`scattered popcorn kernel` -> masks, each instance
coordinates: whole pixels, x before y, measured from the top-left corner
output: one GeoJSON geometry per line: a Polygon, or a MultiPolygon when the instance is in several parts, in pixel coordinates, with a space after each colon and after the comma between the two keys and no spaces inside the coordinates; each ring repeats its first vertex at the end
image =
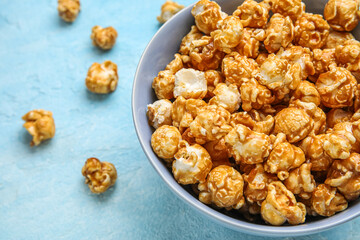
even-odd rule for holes
{"type": "Polygon", "coordinates": [[[93,193],[97,193],[97,194],[105,192],[107,189],[115,184],[117,177],[117,172],[115,167],[112,163],[99,161],[97,158],[89,158],[85,163],[85,164],[82,169],[82,174],[85,178],[85,182],[93,193]]]}
{"type": "Polygon", "coordinates": [[[285,17],[279,14],[274,14],[271,18],[268,25],[266,29],[266,38],[264,42],[265,47],[269,53],[273,53],[278,51],[281,47],[286,48],[292,41],[294,37],[294,27],[290,17],[285,17]]]}
{"type": "Polygon", "coordinates": [[[198,184],[198,189],[200,190],[199,199],[202,203],[209,204],[214,203],[217,207],[229,209],[239,209],[244,205],[245,201],[243,194],[244,181],[240,173],[233,168],[225,165],[221,165],[211,170],[208,176],[206,182],[198,184]]]}
{"type": "Polygon", "coordinates": [[[214,70],[207,70],[209,71],[205,71],[205,78],[207,82],[207,96],[206,94],[205,98],[210,98],[214,96],[215,96],[213,92],[218,84],[224,82],[221,72],[214,70]]]}
{"type": "Polygon", "coordinates": [[[241,55],[250,58],[255,58],[258,56],[259,52],[260,45],[260,41],[264,41],[266,34],[265,36],[265,31],[264,29],[256,28],[244,28],[243,31],[239,44],[235,47],[235,51],[239,53],[241,55]]]}
{"type": "Polygon", "coordinates": [[[249,79],[251,80],[245,81],[244,81],[240,87],[240,91],[242,104],[242,109],[245,111],[249,111],[252,109],[260,109],[270,105],[275,99],[275,97],[270,90],[266,87],[260,84],[259,84],[257,80],[253,78],[249,79]]]}
{"type": "Polygon", "coordinates": [[[298,86],[301,80],[301,67],[299,63],[291,64],[285,59],[281,59],[272,53],[263,63],[260,67],[260,71],[255,76],[259,83],[266,86],[271,90],[275,91],[276,97],[280,100],[284,98],[291,90],[295,90],[298,86]]]}
{"type": "Polygon", "coordinates": [[[211,158],[208,152],[201,146],[197,144],[190,145],[186,142],[180,142],[180,148],[174,157],[175,159],[172,165],[172,170],[175,180],[180,183],[184,185],[191,184],[195,184],[199,182],[204,182],[207,176],[211,169],[212,165],[211,158]]]}
{"type": "Polygon", "coordinates": [[[270,0],[270,3],[272,12],[280,14],[286,17],[287,16],[289,16],[294,22],[301,16],[304,11],[305,13],[304,7],[301,3],[301,0],[270,0]]]}
{"type": "Polygon", "coordinates": [[[296,44],[305,47],[312,49],[322,48],[325,44],[327,38],[329,34],[329,30],[330,28],[329,24],[325,21],[321,15],[308,13],[303,13],[295,23],[295,36],[294,40],[296,44]]]}
{"type": "Polygon", "coordinates": [[[100,64],[98,63],[93,63],[89,69],[87,75],[85,82],[87,87],[89,91],[100,94],[106,94],[115,91],[117,86],[118,80],[117,65],[114,63],[110,61],[106,61],[100,64]]]}
{"type": "Polygon", "coordinates": [[[252,110],[248,112],[237,112],[232,114],[231,117],[230,124],[233,128],[234,127],[238,124],[240,124],[244,125],[252,130],[256,132],[263,133],[269,135],[271,131],[272,132],[274,125],[274,119],[271,115],[267,115],[260,113],[256,110],[252,110]]]}
{"type": "Polygon", "coordinates": [[[351,117],[352,117],[353,113],[349,111],[347,111],[343,109],[337,108],[339,109],[331,109],[326,115],[327,128],[333,128],[337,123],[346,122],[350,121],[351,117]]]}
{"type": "Polygon", "coordinates": [[[191,31],[183,38],[181,43],[180,46],[179,53],[183,54],[184,55],[189,55],[191,48],[191,43],[195,40],[200,40],[203,35],[198,28],[194,25],[192,26],[191,27],[191,31]]]}
{"type": "Polygon", "coordinates": [[[313,103],[317,106],[319,106],[321,102],[320,94],[318,92],[314,84],[308,81],[301,81],[297,88],[292,94],[290,102],[294,102],[295,100],[299,100],[303,102],[313,103]]]}
{"type": "Polygon", "coordinates": [[[92,29],[91,40],[92,38],[93,45],[98,47],[104,50],[108,50],[112,48],[115,45],[117,36],[118,36],[117,32],[114,28],[110,26],[110,27],[103,28],[99,26],[94,26],[92,29]]]}
{"type": "Polygon", "coordinates": [[[155,101],[153,104],[149,104],[147,107],[147,114],[149,121],[150,125],[154,127],[156,129],[164,125],[171,125],[172,123],[172,111],[173,107],[171,102],[170,101],[166,99],[162,99],[162,100],[155,101]]]}
{"type": "Polygon", "coordinates": [[[174,93],[173,91],[174,97],[176,97],[181,96],[187,99],[192,98],[196,99],[200,99],[204,98],[207,92],[207,83],[206,81],[204,72],[199,71],[192,69],[180,69],[175,75],[175,82],[174,93]]]}
{"type": "Polygon", "coordinates": [[[204,33],[207,34],[217,29],[217,22],[220,20],[224,19],[227,15],[226,13],[222,12],[220,7],[216,2],[207,0],[199,0],[194,6],[191,12],[195,19],[195,23],[198,29],[204,33]]]}
{"type": "Polygon", "coordinates": [[[313,191],[311,201],[312,209],[314,209],[316,213],[322,216],[331,216],[338,212],[345,210],[348,206],[348,204],[345,198],[341,194],[337,192],[336,188],[331,187],[325,184],[321,184],[316,187],[317,188],[313,191]]]}
{"type": "Polygon", "coordinates": [[[30,146],[37,146],[43,141],[54,137],[55,133],[55,125],[54,120],[52,116],[52,112],[40,109],[38,110],[33,110],[24,115],[22,118],[25,122],[23,126],[33,137],[32,141],[30,142],[30,146]]]}
{"type": "Polygon", "coordinates": [[[241,163],[250,164],[262,163],[269,154],[271,149],[270,138],[268,135],[261,133],[256,132],[245,126],[241,124],[237,124],[225,137],[225,142],[229,149],[231,154],[234,158],[237,164],[241,163]]]}
{"type": "Polygon", "coordinates": [[[337,31],[351,31],[358,25],[360,12],[359,11],[359,2],[356,0],[329,0],[325,6],[324,11],[324,17],[332,28],[337,31]]]}
{"type": "Polygon", "coordinates": [[[327,107],[334,108],[340,108],[350,106],[352,106],[356,88],[357,86],[357,82],[353,75],[349,71],[344,68],[340,67],[331,67],[330,71],[321,74],[316,82],[316,87],[321,97],[321,103],[327,107]]]}
{"type": "Polygon", "coordinates": [[[163,159],[168,162],[172,162],[174,156],[178,150],[178,147],[181,140],[181,135],[179,131],[176,127],[165,125],[164,125],[156,129],[156,130],[152,135],[151,140],[151,144],[152,148],[157,156],[163,159]]]}
{"type": "Polygon", "coordinates": [[[240,94],[236,85],[231,83],[228,87],[225,83],[221,83],[219,84],[218,84],[213,92],[215,96],[209,100],[209,104],[212,105],[217,105],[222,107],[231,113],[232,113],[239,109],[241,100],[240,95],[240,94]]]}
{"type": "Polygon", "coordinates": [[[292,225],[296,225],[304,222],[306,214],[306,208],[304,204],[296,201],[294,194],[290,191],[279,181],[276,181],[269,184],[268,191],[266,199],[262,202],[261,209],[261,215],[263,219],[267,222],[272,225],[281,225],[287,221],[292,225]]]}
{"type": "Polygon", "coordinates": [[[331,166],[326,180],[325,179],[325,183],[332,187],[336,187],[339,191],[349,201],[355,200],[359,197],[360,193],[360,154],[356,153],[351,153],[350,157],[346,159],[342,160],[335,160],[331,166]]]}
{"type": "Polygon", "coordinates": [[[231,116],[229,112],[223,108],[215,105],[211,105],[203,107],[199,110],[197,115],[194,121],[190,125],[191,131],[196,140],[197,143],[202,144],[211,141],[218,140],[227,134],[231,130],[231,126],[229,125],[230,117],[231,116]]]}
{"type": "Polygon", "coordinates": [[[193,40],[190,45],[190,50],[189,55],[192,66],[197,69],[202,71],[211,70],[216,70],[219,66],[224,55],[224,53],[216,49],[214,45],[214,41],[212,37],[206,36],[204,36],[197,40],[193,40]]]}
{"type": "Polygon", "coordinates": [[[159,16],[157,16],[157,20],[161,23],[165,23],[167,21],[172,17],[178,12],[184,8],[184,6],[172,1],[167,0],[161,7],[161,15],[159,16]]]}
{"type": "Polygon", "coordinates": [[[217,27],[218,29],[210,33],[214,40],[214,44],[217,49],[226,53],[231,53],[231,48],[233,48],[237,46],[240,42],[243,31],[243,27],[240,20],[237,17],[233,16],[229,16],[221,20],[217,23],[217,27]]]}
{"type": "Polygon", "coordinates": [[[336,46],[344,45],[344,43],[348,40],[354,39],[354,37],[351,33],[347,32],[344,32],[330,31],[329,35],[323,48],[326,49],[332,49],[338,47],[336,46]]]}
{"type": "Polygon", "coordinates": [[[241,22],[244,27],[259,28],[263,28],[266,24],[269,17],[269,6],[263,2],[259,3],[253,0],[245,0],[241,5],[237,7],[237,9],[233,12],[233,16],[236,16],[240,18],[241,22]]]}
{"type": "Polygon", "coordinates": [[[204,146],[205,148],[208,152],[210,154],[213,165],[213,169],[214,168],[218,166],[223,165],[231,166],[231,164],[229,161],[229,150],[227,146],[226,145],[224,137],[219,140],[211,141],[206,143],[204,146]]]}
{"type": "Polygon", "coordinates": [[[77,17],[80,11],[80,1],[78,0],[58,0],[58,11],[59,15],[64,21],[69,22],[74,22],[77,17]]]}
{"type": "Polygon", "coordinates": [[[236,84],[239,88],[243,82],[247,79],[251,79],[253,75],[257,73],[259,69],[258,64],[252,59],[242,56],[238,53],[236,52],[232,52],[232,53],[224,57],[223,61],[222,62],[222,73],[224,74],[226,81],[226,83],[231,84],[236,84]]]}
{"type": "Polygon", "coordinates": [[[303,199],[309,199],[311,198],[311,194],[314,190],[316,188],[316,184],[314,178],[311,174],[311,163],[304,163],[299,167],[291,171],[288,178],[284,181],[284,184],[287,188],[289,190],[296,195],[297,195],[303,199]]]}
{"type": "Polygon", "coordinates": [[[274,134],[280,133],[284,133],[286,135],[287,139],[290,143],[294,143],[299,141],[303,139],[312,131],[314,126],[314,122],[306,112],[305,110],[291,107],[281,110],[275,117],[275,121],[274,134]]]}

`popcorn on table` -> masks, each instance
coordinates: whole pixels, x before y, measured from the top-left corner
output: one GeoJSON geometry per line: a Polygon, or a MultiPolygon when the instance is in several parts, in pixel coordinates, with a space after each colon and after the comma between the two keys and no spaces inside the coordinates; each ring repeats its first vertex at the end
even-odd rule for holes
{"type": "Polygon", "coordinates": [[[52,114],[52,112],[40,109],[38,110],[33,110],[24,115],[22,118],[25,122],[23,126],[33,137],[32,141],[30,143],[31,146],[37,146],[43,141],[54,137],[55,133],[55,123],[52,114]]]}

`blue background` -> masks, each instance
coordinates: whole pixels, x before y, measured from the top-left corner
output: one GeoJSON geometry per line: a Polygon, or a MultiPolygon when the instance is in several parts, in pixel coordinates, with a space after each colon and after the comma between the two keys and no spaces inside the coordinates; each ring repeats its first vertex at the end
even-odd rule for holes
{"type": "MultiPolygon", "coordinates": [[[[56,0],[1,0],[0,15],[0,159],[0,239],[248,239],[255,240],[264,238],[243,234],[223,227],[205,218],[176,197],[166,186],[148,162],[138,142],[133,126],[131,114],[131,89],[136,66],[145,47],[159,27],[156,17],[164,0],[138,1],[83,0],[81,13],[73,24],[67,24],[58,17],[56,0]],[[94,157],[114,163],[118,172],[118,179],[115,186],[102,195],[91,194],[81,174],[81,169],[87,157],[94,157]],[[110,59],[118,64],[119,80],[117,91],[104,97],[87,92],[84,82],[88,68],[94,62],[102,62],[110,59]],[[45,109],[53,112],[56,125],[56,134],[53,139],[33,148],[29,146],[30,136],[22,126],[21,116],[32,109],[45,109]],[[115,27],[119,34],[115,47],[110,51],[104,52],[92,46],[89,36],[94,25],[115,27]]],[[[360,239],[360,220],[359,218],[329,231],[295,239],[360,239]]],[[[194,1],[178,0],[186,6],[194,1]]]]}

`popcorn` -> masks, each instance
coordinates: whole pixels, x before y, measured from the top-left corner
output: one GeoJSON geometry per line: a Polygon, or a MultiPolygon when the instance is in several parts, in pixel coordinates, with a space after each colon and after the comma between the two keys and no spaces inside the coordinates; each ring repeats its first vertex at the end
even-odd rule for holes
{"type": "Polygon", "coordinates": [[[241,86],[240,85],[240,90],[242,105],[242,109],[246,111],[249,111],[253,109],[260,109],[268,106],[275,101],[275,97],[270,90],[266,87],[260,84],[259,84],[257,80],[253,78],[249,79],[251,80],[246,81],[245,80],[241,86]]]}
{"type": "Polygon", "coordinates": [[[175,75],[175,85],[173,93],[174,97],[182,96],[183,97],[187,99],[192,98],[196,99],[200,99],[204,98],[207,92],[207,83],[205,78],[205,74],[203,72],[192,69],[180,69],[175,75]]]}
{"type": "Polygon", "coordinates": [[[268,25],[266,29],[266,38],[264,42],[265,47],[269,53],[273,53],[276,52],[282,47],[286,48],[292,41],[294,37],[294,27],[290,17],[285,17],[280,14],[275,13],[271,18],[268,25]]]}
{"type": "Polygon", "coordinates": [[[296,19],[302,15],[305,11],[305,6],[302,5],[301,0],[271,0],[269,1],[270,3],[272,12],[276,14],[277,13],[282,15],[286,17],[288,16],[290,17],[292,21],[296,21],[296,19]]]}
{"type": "Polygon", "coordinates": [[[96,158],[89,158],[85,163],[85,164],[82,169],[82,174],[85,178],[85,183],[89,185],[88,186],[91,191],[91,192],[99,194],[105,192],[107,189],[115,184],[117,177],[117,172],[115,167],[112,163],[106,162],[101,162],[96,158]]]}
{"type": "Polygon", "coordinates": [[[172,1],[167,0],[161,7],[161,15],[159,16],[157,16],[157,21],[158,19],[159,23],[164,23],[170,19],[172,17],[178,12],[184,8],[184,6],[172,1]]]}
{"type": "Polygon", "coordinates": [[[243,56],[250,58],[255,58],[258,56],[259,52],[260,45],[260,41],[264,41],[265,37],[266,37],[264,29],[246,28],[244,28],[243,31],[239,44],[235,47],[235,51],[239,53],[243,56]]]}
{"type": "Polygon", "coordinates": [[[215,96],[213,92],[218,84],[224,82],[221,72],[214,70],[207,70],[209,71],[205,71],[205,78],[207,82],[207,94],[205,97],[205,98],[209,98],[215,96]]]}
{"type": "Polygon", "coordinates": [[[198,184],[198,188],[200,192],[199,196],[199,200],[205,204],[209,204],[214,203],[217,207],[221,208],[232,209],[239,209],[244,205],[245,201],[243,194],[244,181],[240,173],[233,168],[225,165],[222,165],[212,169],[207,178],[206,182],[198,184]]]}
{"type": "Polygon", "coordinates": [[[246,0],[241,4],[243,5],[238,6],[236,10],[233,12],[233,16],[238,16],[241,21],[242,25],[245,27],[257,28],[261,28],[265,27],[266,24],[269,17],[269,6],[265,3],[264,2],[258,3],[256,1],[252,0],[246,0]]]}
{"type": "Polygon", "coordinates": [[[164,125],[155,130],[157,131],[155,131],[152,135],[151,140],[151,145],[153,150],[157,156],[165,160],[166,161],[171,163],[175,154],[177,153],[179,144],[181,140],[181,135],[179,131],[176,127],[165,125],[164,125]]]}
{"type": "Polygon", "coordinates": [[[74,22],[77,17],[80,11],[80,1],[78,0],[58,0],[58,11],[59,15],[64,21],[69,22],[74,22]]]}
{"type": "Polygon", "coordinates": [[[302,223],[305,221],[306,209],[304,204],[300,202],[297,202],[292,192],[287,189],[280,181],[276,181],[269,184],[268,191],[266,199],[262,202],[261,209],[261,215],[264,220],[272,225],[281,225],[287,221],[291,224],[294,225],[302,223]]]}
{"type": "Polygon", "coordinates": [[[54,137],[55,133],[55,125],[54,120],[52,114],[52,112],[40,109],[38,110],[33,110],[24,115],[22,118],[25,122],[23,126],[33,137],[32,141],[30,142],[30,146],[37,146],[43,141],[54,137]]]}
{"type": "Polygon", "coordinates": [[[321,74],[316,82],[316,87],[321,97],[321,103],[327,107],[334,108],[340,108],[350,106],[352,106],[356,88],[357,83],[355,78],[349,71],[344,68],[340,67],[330,67],[330,71],[321,74]]]}
{"type": "Polygon", "coordinates": [[[100,64],[98,63],[93,63],[89,69],[85,81],[86,87],[87,87],[89,91],[99,94],[106,94],[115,91],[117,86],[118,80],[117,65],[114,63],[110,61],[106,61],[100,64]]]}
{"type": "Polygon", "coordinates": [[[294,42],[299,45],[305,47],[312,49],[322,48],[325,44],[327,38],[329,34],[329,30],[330,28],[329,24],[325,21],[321,15],[308,13],[303,13],[295,23],[295,35],[294,42]]]}
{"type": "Polygon", "coordinates": [[[217,105],[222,107],[231,113],[232,113],[239,109],[241,100],[240,95],[240,94],[236,85],[232,84],[228,86],[224,83],[219,83],[213,92],[215,95],[214,97],[210,99],[209,104],[212,105],[217,105]]]}
{"type": "Polygon", "coordinates": [[[269,134],[272,132],[274,125],[274,118],[270,115],[265,115],[255,110],[251,110],[250,112],[240,112],[234,113],[231,115],[230,124],[233,128],[234,127],[239,124],[241,124],[247,127],[256,132],[262,133],[269,134]]]}
{"type": "Polygon", "coordinates": [[[343,45],[338,45],[335,50],[335,54],[336,60],[339,64],[341,66],[345,67],[350,71],[356,74],[357,75],[359,75],[360,69],[360,42],[359,42],[355,40],[348,40],[343,43],[343,45]]]}
{"type": "Polygon", "coordinates": [[[354,39],[354,37],[351,33],[347,32],[344,32],[330,31],[329,36],[328,35],[325,45],[322,47],[325,49],[332,49],[338,47],[336,46],[344,45],[344,43],[348,40],[354,39]]]}
{"type": "Polygon", "coordinates": [[[217,22],[220,20],[224,19],[227,15],[226,13],[222,12],[220,6],[215,2],[207,0],[199,0],[194,6],[191,12],[195,19],[195,23],[198,29],[204,33],[209,34],[213,31],[217,29],[217,22]]]}
{"type": "Polygon", "coordinates": [[[110,27],[103,28],[99,26],[94,26],[92,29],[91,38],[94,46],[96,46],[104,50],[108,50],[112,48],[115,45],[117,36],[118,36],[117,32],[114,28],[110,26],[110,27]]]}
{"type": "Polygon", "coordinates": [[[360,13],[359,8],[359,2],[355,0],[329,0],[325,6],[324,11],[324,17],[332,28],[337,31],[351,31],[358,25],[360,13]]]}
{"type": "Polygon", "coordinates": [[[345,210],[348,206],[348,204],[344,197],[339,193],[337,192],[336,188],[331,187],[325,184],[319,184],[313,192],[312,194],[311,203],[312,209],[318,214],[322,216],[331,216],[338,212],[345,210]]]}
{"type": "Polygon", "coordinates": [[[228,147],[226,145],[224,137],[219,140],[215,140],[213,141],[207,142],[204,146],[208,153],[210,154],[213,166],[213,168],[218,167],[216,166],[224,165],[231,166],[231,164],[229,161],[229,155],[230,155],[228,147]]]}
{"type": "Polygon", "coordinates": [[[250,164],[262,163],[269,155],[271,148],[270,142],[270,138],[267,134],[260,133],[253,131],[249,128],[241,124],[237,124],[225,137],[225,142],[229,149],[231,154],[234,158],[237,164],[241,163],[250,164]]]}
{"type": "Polygon", "coordinates": [[[302,102],[313,103],[317,106],[319,106],[321,102],[320,94],[318,92],[314,84],[308,81],[301,81],[296,90],[293,92],[291,97],[290,102],[294,102],[295,100],[299,100],[302,102]]]}
{"type": "Polygon", "coordinates": [[[311,174],[311,163],[304,163],[299,167],[291,171],[288,178],[284,181],[284,184],[287,188],[289,190],[303,199],[309,199],[311,198],[311,194],[314,190],[316,188],[316,184],[314,179],[312,175],[311,174]]]}
{"type": "Polygon", "coordinates": [[[206,179],[206,177],[210,171],[212,166],[211,158],[209,154],[201,145],[195,144],[190,146],[187,142],[182,142],[184,143],[180,143],[180,147],[181,147],[175,155],[175,159],[172,165],[172,171],[175,179],[180,183],[184,185],[191,184],[195,184],[199,182],[204,182],[206,179]]]}
{"type": "Polygon", "coordinates": [[[198,28],[194,25],[192,26],[191,27],[191,31],[183,38],[180,46],[179,53],[183,54],[184,55],[189,55],[191,48],[191,43],[195,40],[200,40],[203,35],[198,28]]]}
{"type": "Polygon", "coordinates": [[[350,120],[353,114],[352,112],[341,109],[337,108],[339,109],[331,109],[326,115],[326,120],[327,126],[328,128],[332,128],[338,123],[351,121],[350,120]]]}
{"type": "Polygon", "coordinates": [[[164,99],[156,101],[152,104],[147,105],[147,115],[149,120],[149,124],[155,128],[156,129],[164,125],[171,125],[172,123],[172,111],[173,107],[172,103],[168,100],[167,99],[164,99]]]}
{"type": "Polygon", "coordinates": [[[336,187],[344,196],[348,201],[355,200],[359,197],[360,193],[360,154],[356,153],[351,153],[350,157],[346,159],[342,160],[335,160],[331,166],[326,180],[325,179],[325,183],[332,187],[336,187]]]}
{"type": "Polygon", "coordinates": [[[309,76],[309,80],[316,82],[320,74],[330,71],[330,66],[332,66],[336,67],[337,65],[335,55],[335,49],[322,49],[324,50],[318,49],[314,49],[313,52],[313,62],[315,70],[315,72],[314,76],[309,76]]]}

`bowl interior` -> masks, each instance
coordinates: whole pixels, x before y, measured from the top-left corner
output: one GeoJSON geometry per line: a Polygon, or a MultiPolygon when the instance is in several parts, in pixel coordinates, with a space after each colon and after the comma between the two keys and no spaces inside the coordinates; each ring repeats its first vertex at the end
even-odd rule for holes
{"type": "MultiPolygon", "coordinates": [[[[174,179],[171,172],[165,165],[153,152],[150,145],[151,136],[154,130],[148,123],[146,115],[146,109],[147,105],[157,100],[156,96],[151,86],[153,79],[173,58],[174,54],[178,51],[181,40],[190,30],[190,26],[194,24],[194,19],[190,11],[193,6],[188,6],[162,26],[150,42],[144,52],[138,66],[134,81],[132,100],[132,107],[134,123],[138,137],[144,151],[152,165],[167,184],[178,196],[199,211],[210,217],[212,219],[228,227],[245,232],[258,235],[271,236],[290,236],[303,235],[323,231],[360,215],[360,200],[351,202],[348,209],[329,218],[315,217],[307,217],[306,223],[298,226],[273,226],[265,225],[261,219],[254,218],[252,223],[245,219],[242,215],[235,211],[216,210],[201,203],[193,193],[191,187],[178,184],[174,179]]],[[[322,14],[327,0],[304,0],[307,12],[322,14]]],[[[226,13],[230,14],[244,1],[233,1],[219,0],[218,3],[226,13]]],[[[360,32],[358,26],[353,32],[354,36],[360,40],[360,32]]]]}

